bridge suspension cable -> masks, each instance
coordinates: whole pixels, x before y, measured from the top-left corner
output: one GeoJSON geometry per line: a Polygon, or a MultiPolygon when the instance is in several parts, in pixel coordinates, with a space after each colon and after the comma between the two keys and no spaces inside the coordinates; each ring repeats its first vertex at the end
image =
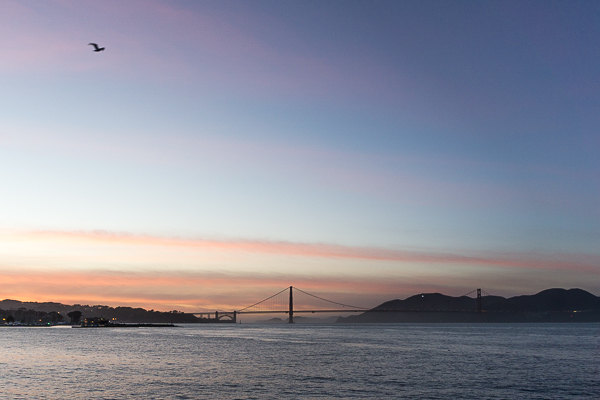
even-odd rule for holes
{"type": "Polygon", "coordinates": [[[288,314],[291,322],[293,318],[294,313],[314,313],[337,312],[361,312],[368,311],[370,308],[355,306],[331,300],[315,295],[291,286],[251,305],[236,311],[237,314],[283,313],[288,314]],[[292,293],[296,292],[296,296],[295,301],[292,293]]]}
{"type": "Polygon", "coordinates": [[[238,313],[243,312],[253,307],[257,306],[270,300],[274,298],[284,292],[290,289],[288,288],[286,288],[271,296],[256,303],[246,307],[242,309],[237,311],[238,313]]]}
{"type": "MultiPolygon", "coordinates": [[[[449,310],[431,309],[426,307],[423,309],[407,309],[403,308],[395,309],[383,309],[379,308],[373,309],[351,305],[326,299],[294,287],[290,286],[264,299],[242,309],[228,313],[222,313],[222,317],[230,317],[235,323],[237,314],[249,314],[282,313],[288,314],[288,319],[289,323],[294,323],[294,313],[336,313],[376,311],[377,312],[471,312],[475,311],[479,313],[486,312],[483,303],[487,303],[494,299],[489,299],[490,294],[479,288],[465,294],[460,297],[470,297],[477,300],[476,310],[471,310],[470,308],[458,310],[449,310]],[[323,307],[323,303],[315,302],[315,300],[335,305],[343,308],[323,307]],[[293,290],[294,288],[299,295],[294,301],[293,290]]],[[[215,313],[215,319],[220,321],[218,310],[215,313]]]]}
{"type": "Polygon", "coordinates": [[[304,294],[320,300],[323,301],[344,307],[348,307],[360,310],[368,310],[368,308],[349,305],[347,304],[337,302],[320,297],[304,291],[296,287],[294,287],[295,290],[304,294]]]}

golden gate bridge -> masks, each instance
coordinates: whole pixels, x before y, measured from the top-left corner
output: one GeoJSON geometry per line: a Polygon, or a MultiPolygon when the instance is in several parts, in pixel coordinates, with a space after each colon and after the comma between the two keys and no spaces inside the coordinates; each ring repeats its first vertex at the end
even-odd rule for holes
{"type": "Polygon", "coordinates": [[[477,299],[477,308],[474,310],[459,310],[439,309],[435,310],[427,309],[400,309],[370,308],[350,305],[330,300],[307,292],[292,286],[290,286],[277,293],[258,302],[239,310],[222,312],[218,311],[213,312],[193,313],[193,315],[210,322],[237,322],[238,315],[245,314],[275,314],[279,313],[288,314],[288,322],[294,324],[294,314],[305,313],[344,313],[367,312],[466,312],[471,313],[475,312],[479,313],[483,312],[482,303],[482,293],[489,297],[491,295],[481,289],[476,289],[461,296],[475,298],[477,299]]]}

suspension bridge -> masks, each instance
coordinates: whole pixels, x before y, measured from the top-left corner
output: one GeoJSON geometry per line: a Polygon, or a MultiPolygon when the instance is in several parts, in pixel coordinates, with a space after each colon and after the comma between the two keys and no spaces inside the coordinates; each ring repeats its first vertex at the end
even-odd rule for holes
{"type": "Polygon", "coordinates": [[[482,301],[482,292],[487,296],[491,295],[481,289],[476,289],[462,296],[477,299],[477,306],[476,310],[468,309],[457,310],[453,309],[401,309],[369,308],[350,305],[326,299],[307,292],[295,287],[290,286],[271,296],[251,305],[239,310],[222,312],[218,311],[213,312],[193,313],[193,315],[208,322],[237,322],[237,317],[242,314],[288,314],[288,322],[294,324],[294,314],[305,313],[346,313],[369,312],[467,312],[471,313],[475,312],[479,313],[483,312],[482,301]]]}

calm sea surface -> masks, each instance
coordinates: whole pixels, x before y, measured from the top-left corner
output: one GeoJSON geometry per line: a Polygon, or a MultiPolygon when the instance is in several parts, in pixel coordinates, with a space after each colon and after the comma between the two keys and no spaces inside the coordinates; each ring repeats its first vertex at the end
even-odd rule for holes
{"type": "Polygon", "coordinates": [[[86,329],[56,328],[0,328],[0,398],[27,399],[118,399],[125,398],[170,399],[220,398],[224,399],[373,398],[448,399],[600,399],[600,324],[470,324],[312,325],[224,325],[189,325],[176,328],[86,329]]]}

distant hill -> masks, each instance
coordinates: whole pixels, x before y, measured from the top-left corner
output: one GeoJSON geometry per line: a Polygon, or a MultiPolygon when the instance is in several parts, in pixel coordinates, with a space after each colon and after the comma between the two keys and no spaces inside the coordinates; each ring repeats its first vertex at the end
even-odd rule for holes
{"type": "Polygon", "coordinates": [[[555,289],[543,290],[535,295],[528,295],[512,297],[507,299],[499,296],[482,296],[482,313],[477,313],[477,300],[469,297],[456,297],[448,296],[438,293],[426,293],[413,296],[403,300],[392,300],[384,303],[362,314],[344,318],[340,317],[337,322],[343,323],[420,322],[572,322],[600,322],[600,298],[582,289],[555,289]]]}
{"type": "MultiPolygon", "coordinates": [[[[468,310],[473,311],[477,310],[477,303],[476,299],[464,296],[458,297],[449,296],[438,293],[425,293],[412,296],[404,300],[393,300],[383,303],[372,310],[425,310],[429,311],[440,310],[450,310],[461,311],[468,310]]],[[[482,296],[482,303],[483,307],[506,300],[505,298],[498,296],[482,296]]]]}
{"type": "Polygon", "coordinates": [[[600,310],[600,298],[582,289],[571,289],[567,290],[563,289],[554,288],[545,290],[534,295],[525,295],[513,297],[490,305],[484,308],[490,311],[515,312],[560,312],[600,310]]]}
{"type": "MultiPolygon", "coordinates": [[[[525,295],[506,298],[495,296],[482,296],[482,313],[477,312],[477,300],[469,297],[454,297],[436,293],[425,293],[412,296],[404,300],[399,299],[388,301],[362,314],[336,318],[338,323],[365,323],[446,322],[450,323],[461,322],[600,322],[600,298],[582,289],[564,289],[555,288],[545,290],[534,295],[525,295]]],[[[78,311],[82,313],[83,318],[98,317],[133,323],[195,323],[206,322],[190,314],[177,311],[164,312],[128,307],[111,307],[103,305],[68,305],[51,302],[23,302],[9,299],[0,301],[0,319],[9,317],[18,322],[47,321],[52,322],[69,321],[67,314],[73,311],[78,311]]],[[[296,316],[295,323],[328,323],[329,319],[324,319],[296,316]]],[[[261,322],[272,323],[283,323],[288,321],[278,318],[261,322]]]]}
{"type": "Polygon", "coordinates": [[[63,318],[64,321],[70,321],[66,314],[72,311],[81,311],[83,318],[102,317],[109,319],[116,318],[119,322],[142,323],[190,323],[203,322],[193,315],[177,311],[163,312],[139,308],[125,307],[111,307],[103,305],[82,305],[78,304],[72,305],[50,302],[23,302],[16,300],[7,300],[0,301],[0,319],[11,316],[17,320],[24,318],[31,319],[32,311],[36,312],[40,315],[53,312],[59,313],[63,318]]]}

